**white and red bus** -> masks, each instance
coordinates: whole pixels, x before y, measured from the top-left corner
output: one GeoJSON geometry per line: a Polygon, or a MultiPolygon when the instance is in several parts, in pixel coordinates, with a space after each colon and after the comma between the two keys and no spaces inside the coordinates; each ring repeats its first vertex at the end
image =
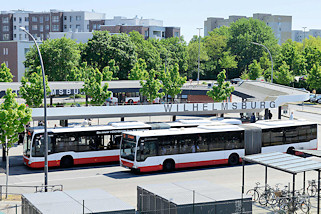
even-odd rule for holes
{"type": "MultiPolygon", "coordinates": [[[[135,130],[166,129],[175,127],[179,128],[184,127],[195,127],[201,124],[208,124],[213,122],[207,120],[185,120],[177,122],[144,124],[143,122],[130,121],[120,122],[113,122],[108,125],[94,126],[83,126],[67,127],[48,129],[48,167],[59,166],[68,167],[73,165],[94,163],[119,161],[119,148],[122,132],[126,131],[135,130]]],[[[45,149],[44,140],[44,131],[43,127],[37,127],[27,129],[27,136],[24,142],[24,149],[23,154],[24,164],[33,168],[40,168],[44,167],[44,153],[45,149]]]]}
{"type": "Polygon", "coordinates": [[[218,123],[215,125],[205,125],[193,128],[186,128],[163,130],[155,130],[124,132],[121,143],[120,162],[121,166],[140,172],[156,171],[159,170],[170,171],[179,168],[191,167],[220,164],[228,164],[233,165],[237,164],[241,161],[240,157],[246,155],[264,152],[276,152],[274,151],[293,153],[295,149],[317,149],[317,124],[304,121],[288,120],[290,121],[260,121],[256,123],[241,125],[234,125],[218,123]]]}

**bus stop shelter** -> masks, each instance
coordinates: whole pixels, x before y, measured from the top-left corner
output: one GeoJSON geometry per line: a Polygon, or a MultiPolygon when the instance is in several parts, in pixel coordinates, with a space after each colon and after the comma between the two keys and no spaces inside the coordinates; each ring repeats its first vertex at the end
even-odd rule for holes
{"type": "MultiPolygon", "coordinates": [[[[244,194],[244,190],[245,164],[247,162],[259,164],[265,166],[265,188],[267,185],[267,167],[271,168],[292,174],[293,178],[292,185],[293,185],[292,190],[293,198],[295,193],[295,176],[299,173],[303,172],[304,176],[303,181],[303,187],[305,190],[305,172],[315,170],[318,172],[318,181],[317,204],[317,213],[320,214],[320,176],[321,162],[316,161],[300,157],[279,152],[275,152],[271,153],[259,154],[245,156],[243,157],[242,166],[242,195],[244,194]]],[[[320,155],[321,158],[321,152],[320,155]]]]}

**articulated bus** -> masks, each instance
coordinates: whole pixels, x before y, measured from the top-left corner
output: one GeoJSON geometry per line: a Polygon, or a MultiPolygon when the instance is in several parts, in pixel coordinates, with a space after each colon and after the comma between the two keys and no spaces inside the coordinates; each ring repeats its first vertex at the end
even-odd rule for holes
{"type": "MultiPolygon", "coordinates": [[[[191,127],[195,127],[201,124],[208,124],[213,122],[206,120],[184,120],[178,122],[146,124],[142,122],[131,121],[119,122],[113,122],[108,125],[92,126],[85,126],[65,127],[48,129],[48,166],[51,167],[56,166],[69,167],[73,165],[94,163],[119,161],[119,149],[122,132],[133,130],[143,130],[171,128],[191,127]]],[[[24,144],[24,149],[23,154],[24,164],[33,168],[40,168],[44,167],[44,153],[45,149],[44,138],[44,131],[43,127],[36,127],[27,129],[27,135],[24,144]]]]}
{"type": "Polygon", "coordinates": [[[136,172],[159,171],[157,170],[171,171],[177,168],[193,167],[209,165],[222,164],[236,165],[241,161],[240,157],[246,155],[269,152],[281,152],[294,153],[294,149],[317,149],[317,124],[304,121],[288,120],[290,121],[259,121],[255,123],[240,125],[223,124],[209,125],[204,125],[192,128],[174,128],[167,130],[155,130],[124,132],[121,143],[120,164],[124,167],[136,172]]]}

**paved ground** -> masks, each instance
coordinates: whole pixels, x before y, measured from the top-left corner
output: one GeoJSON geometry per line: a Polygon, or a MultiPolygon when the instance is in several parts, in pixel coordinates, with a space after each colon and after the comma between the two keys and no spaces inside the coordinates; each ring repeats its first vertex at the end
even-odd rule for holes
{"type": "MultiPolygon", "coordinates": [[[[136,191],[137,185],[173,182],[177,182],[193,180],[206,180],[240,192],[241,190],[241,180],[242,166],[231,167],[225,166],[214,166],[180,170],[170,173],[156,172],[139,175],[135,175],[116,164],[88,165],[66,169],[54,168],[49,170],[49,184],[62,184],[65,190],[100,188],[111,193],[115,196],[135,207],[137,202],[136,197],[136,191]]],[[[42,185],[44,180],[43,170],[37,169],[29,169],[22,164],[22,146],[18,146],[10,150],[10,169],[9,184],[16,185],[42,185]]],[[[257,165],[249,165],[245,167],[246,190],[252,188],[256,182],[264,183],[264,167],[257,165]]],[[[268,173],[268,181],[270,185],[274,185],[281,182],[285,185],[292,181],[292,176],[269,168],[268,173]]],[[[294,112],[295,118],[304,118],[314,121],[321,121],[321,115],[313,114],[295,110],[296,107],[289,106],[294,112]]],[[[15,213],[15,205],[20,203],[14,202],[0,202],[0,212],[2,208],[7,213],[15,213]],[[7,206],[13,207],[6,210],[7,206]]],[[[273,213],[273,209],[256,205],[253,208],[255,213],[273,213]]],[[[23,193],[30,193],[36,191],[32,188],[17,188],[9,190],[12,192],[23,193]]],[[[160,121],[169,120],[170,117],[147,117],[142,120],[160,121]]],[[[299,174],[296,178],[297,189],[302,188],[303,179],[303,175],[299,174]]],[[[316,179],[317,175],[315,171],[306,173],[307,180],[316,179]]],[[[0,184],[5,184],[5,175],[3,169],[0,172],[0,184]]],[[[109,120],[100,120],[99,123],[105,123],[109,120]]],[[[277,117],[276,109],[272,116],[277,117]]],[[[20,207],[17,212],[20,213],[20,207]]],[[[315,207],[312,212],[315,212],[315,207]]],[[[321,133],[319,127],[319,134],[321,133]]],[[[138,118],[132,118],[133,120],[138,118]]]]}

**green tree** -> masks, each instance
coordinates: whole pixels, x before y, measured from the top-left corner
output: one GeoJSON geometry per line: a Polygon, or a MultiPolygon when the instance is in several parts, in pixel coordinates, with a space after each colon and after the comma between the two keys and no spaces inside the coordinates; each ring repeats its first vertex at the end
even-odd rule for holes
{"type": "Polygon", "coordinates": [[[249,79],[251,80],[255,80],[261,76],[263,72],[263,71],[259,63],[255,60],[253,60],[253,62],[249,65],[248,76],[249,74],[249,79]]]}
{"type": "Polygon", "coordinates": [[[160,81],[156,78],[156,71],[152,69],[148,73],[146,80],[141,80],[140,83],[142,87],[140,90],[140,92],[142,95],[147,97],[148,102],[152,103],[154,99],[158,98],[157,97],[161,98],[165,95],[164,94],[163,92],[160,93],[159,91],[162,87],[162,85],[160,81]]]}
{"type": "Polygon", "coordinates": [[[0,82],[12,82],[13,76],[11,73],[9,67],[8,69],[5,63],[3,63],[1,64],[0,73],[0,82]]]}
{"type": "Polygon", "coordinates": [[[188,55],[186,42],[184,41],[182,37],[178,38],[179,37],[170,37],[172,38],[163,39],[159,41],[160,45],[164,47],[166,50],[166,52],[162,52],[161,55],[164,65],[166,61],[168,66],[177,64],[179,65],[180,73],[184,75],[188,67],[187,60],[188,55]]]}
{"type": "Polygon", "coordinates": [[[321,88],[321,69],[320,65],[316,64],[312,66],[312,68],[308,74],[307,81],[308,85],[310,90],[316,89],[314,90],[320,90],[321,88]]]}
{"type": "Polygon", "coordinates": [[[145,40],[143,35],[136,31],[133,31],[129,33],[131,41],[135,44],[136,48],[135,48],[137,55],[138,60],[140,58],[144,60],[146,64],[147,68],[147,70],[156,69],[154,70],[159,70],[161,66],[162,62],[160,55],[161,51],[157,46],[153,46],[158,42],[154,40],[156,39],[150,39],[145,40]]]}
{"type": "Polygon", "coordinates": [[[160,78],[158,78],[162,81],[163,87],[162,85],[162,90],[166,96],[171,96],[172,100],[173,100],[176,95],[181,93],[182,92],[181,88],[184,84],[186,81],[186,77],[181,77],[180,73],[179,72],[179,68],[178,64],[173,65],[175,66],[170,66],[170,67],[167,72],[165,69],[160,72],[160,78]]]}
{"type": "Polygon", "coordinates": [[[207,92],[207,95],[212,98],[215,102],[218,102],[226,100],[231,94],[234,90],[234,87],[229,85],[231,84],[229,82],[225,82],[226,77],[225,73],[226,73],[225,69],[218,74],[217,85],[213,85],[212,89],[207,92]]]}
{"type": "Polygon", "coordinates": [[[276,75],[275,81],[279,84],[286,85],[290,85],[294,80],[293,71],[290,70],[290,66],[285,63],[287,62],[283,62],[282,64],[275,73],[276,73],[275,77],[276,75]]]}
{"type": "Polygon", "coordinates": [[[31,120],[31,112],[33,111],[24,104],[19,105],[15,98],[17,94],[12,93],[12,89],[7,89],[6,94],[3,98],[4,98],[4,102],[0,106],[0,140],[2,144],[5,144],[5,140],[7,137],[8,148],[12,147],[15,143],[19,141],[18,133],[23,132],[27,123],[31,120]]]}
{"type": "Polygon", "coordinates": [[[108,90],[108,84],[106,83],[102,86],[101,84],[103,76],[100,71],[96,68],[88,68],[87,71],[87,75],[84,81],[83,89],[82,90],[86,95],[91,97],[91,101],[90,102],[91,104],[102,105],[105,101],[105,100],[111,96],[111,92],[109,91],[108,90]]]}
{"type": "Polygon", "coordinates": [[[219,60],[219,63],[220,67],[226,70],[227,77],[228,79],[228,69],[238,68],[237,67],[237,61],[235,61],[235,57],[237,56],[232,56],[229,51],[225,51],[227,52],[224,52],[222,56],[219,60]]]}
{"type": "Polygon", "coordinates": [[[298,76],[307,74],[306,73],[306,61],[305,57],[302,52],[302,44],[291,40],[287,40],[286,42],[281,45],[279,54],[276,61],[276,65],[275,67],[277,71],[279,67],[283,65],[283,61],[284,62],[289,66],[289,70],[293,70],[293,75],[298,76]]]}
{"type": "Polygon", "coordinates": [[[117,76],[120,79],[127,79],[128,73],[132,68],[137,59],[137,54],[135,50],[135,44],[132,42],[127,34],[111,35],[106,31],[95,31],[92,38],[88,42],[81,54],[83,60],[87,62],[91,66],[97,68],[102,72],[103,68],[105,68],[110,60],[113,59],[115,60],[117,66],[119,66],[119,72],[117,76]]]}
{"type": "MultiPolygon", "coordinates": [[[[29,78],[23,77],[22,77],[20,89],[20,93],[23,99],[25,99],[27,105],[31,107],[35,107],[36,108],[41,106],[43,102],[44,95],[43,84],[43,80],[40,67],[37,67],[37,72],[32,73],[29,78]]],[[[51,90],[49,88],[47,76],[45,78],[46,90],[47,96],[50,95],[51,90]]]]}
{"type": "Polygon", "coordinates": [[[108,66],[107,65],[104,69],[103,67],[103,73],[102,71],[103,77],[103,81],[105,81],[118,80],[119,78],[114,76],[117,76],[119,71],[119,66],[116,65],[115,60],[114,61],[113,59],[109,61],[108,66]]]}
{"type": "Polygon", "coordinates": [[[271,28],[262,21],[255,19],[251,18],[247,19],[243,18],[245,19],[240,19],[230,25],[229,32],[229,36],[227,40],[227,45],[230,49],[232,55],[236,55],[236,60],[238,63],[238,68],[234,71],[240,75],[240,71],[247,70],[248,66],[254,59],[258,61],[263,54],[266,50],[262,47],[257,45],[251,44],[251,42],[256,42],[265,45],[269,50],[273,56],[277,54],[278,48],[277,40],[274,33],[271,28]]]}
{"type": "Polygon", "coordinates": [[[134,69],[131,69],[128,79],[131,80],[146,80],[146,79],[148,75],[147,70],[147,66],[145,62],[145,60],[140,58],[139,60],[138,58],[138,62],[136,62],[133,68],[134,69]]]}
{"type": "MultiPolygon", "coordinates": [[[[46,74],[48,77],[49,81],[65,81],[70,72],[79,64],[80,56],[80,49],[78,44],[74,40],[63,37],[58,39],[49,39],[44,41],[39,47],[42,57],[44,64],[46,74]]],[[[37,67],[41,65],[40,64],[38,52],[36,46],[33,46],[30,50],[26,55],[26,60],[24,63],[26,70],[27,77],[33,73],[37,71],[37,67]]]]}
{"type": "Polygon", "coordinates": [[[194,40],[191,40],[187,47],[188,57],[187,56],[188,70],[188,75],[189,77],[193,77],[196,79],[197,74],[198,70],[198,65],[199,49],[200,46],[200,62],[201,62],[200,66],[200,70],[204,70],[203,63],[209,59],[207,55],[205,47],[202,39],[199,47],[199,41],[197,36],[193,36],[196,38],[194,42],[194,40]]]}

